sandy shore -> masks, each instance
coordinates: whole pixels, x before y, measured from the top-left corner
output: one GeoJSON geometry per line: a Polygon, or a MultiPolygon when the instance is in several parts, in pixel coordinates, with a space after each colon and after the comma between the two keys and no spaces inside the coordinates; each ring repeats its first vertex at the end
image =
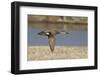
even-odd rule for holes
{"type": "Polygon", "coordinates": [[[28,48],[27,59],[28,61],[35,60],[47,60],[62,59],[83,59],[88,57],[87,54],[88,56],[88,51],[87,47],[81,47],[67,46],[68,47],[64,46],[56,46],[54,52],[51,52],[48,46],[33,46],[32,48],[32,46],[28,48]]]}

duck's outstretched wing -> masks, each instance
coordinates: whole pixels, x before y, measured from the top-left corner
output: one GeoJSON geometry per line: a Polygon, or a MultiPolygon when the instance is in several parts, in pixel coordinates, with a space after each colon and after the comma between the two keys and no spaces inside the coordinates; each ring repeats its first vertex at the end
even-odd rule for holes
{"type": "Polygon", "coordinates": [[[42,32],[36,33],[39,35],[44,35],[44,31],[40,31],[42,32]]]}
{"type": "Polygon", "coordinates": [[[53,53],[54,50],[56,41],[55,37],[48,37],[48,41],[50,49],[53,53]]]}

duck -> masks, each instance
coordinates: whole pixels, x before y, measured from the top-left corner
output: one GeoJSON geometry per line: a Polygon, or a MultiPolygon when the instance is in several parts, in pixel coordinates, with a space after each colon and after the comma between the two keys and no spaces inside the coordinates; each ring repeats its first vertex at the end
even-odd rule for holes
{"type": "Polygon", "coordinates": [[[49,37],[48,38],[48,42],[51,52],[54,52],[56,41],[56,35],[59,34],[70,34],[68,32],[62,31],[42,31],[37,34],[40,35],[41,35],[49,37]]]}

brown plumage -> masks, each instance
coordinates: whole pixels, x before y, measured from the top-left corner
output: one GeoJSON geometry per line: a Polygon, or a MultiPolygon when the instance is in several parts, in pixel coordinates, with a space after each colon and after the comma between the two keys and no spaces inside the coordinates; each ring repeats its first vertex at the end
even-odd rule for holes
{"type": "Polygon", "coordinates": [[[54,32],[45,32],[43,31],[37,34],[42,35],[43,35],[48,37],[48,41],[50,48],[50,49],[53,53],[55,47],[56,39],[56,34],[58,33],[54,32]]]}
{"type": "Polygon", "coordinates": [[[51,51],[53,52],[55,47],[56,41],[56,37],[55,39],[56,34],[50,33],[50,35],[48,35],[48,41],[51,51]]]}

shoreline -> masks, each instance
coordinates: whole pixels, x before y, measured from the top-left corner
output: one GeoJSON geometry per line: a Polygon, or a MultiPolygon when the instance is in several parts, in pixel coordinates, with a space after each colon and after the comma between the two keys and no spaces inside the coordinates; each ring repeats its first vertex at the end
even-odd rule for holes
{"type": "Polygon", "coordinates": [[[50,46],[30,46],[32,47],[28,47],[27,55],[27,59],[28,61],[37,60],[48,60],[63,59],[84,59],[88,58],[88,51],[87,47],[83,47],[73,46],[56,46],[54,52],[51,52],[50,48],[48,47],[50,46]]]}

